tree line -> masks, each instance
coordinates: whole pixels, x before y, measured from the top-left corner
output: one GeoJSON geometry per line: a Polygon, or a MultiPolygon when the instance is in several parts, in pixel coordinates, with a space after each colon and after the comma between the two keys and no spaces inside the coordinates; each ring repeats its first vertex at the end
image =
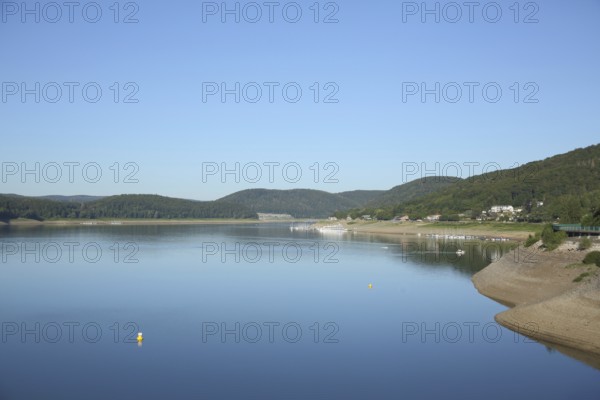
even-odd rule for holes
{"type": "Polygon", "coordinates": [[[6,195],[0,195],[0,220],[7,221],[18,218],[24,218],[40,220],[68,218],[78,219],[115,218],[164,218],[169,219],[192,218],[257,218],[257,214],[246,207],[226,202],[214,201],[204,202],[172,198],[155,195],[123,195],[106,197],[99,200],[79,203],[75,202],[64,202],[20,196],[6,195]]]}

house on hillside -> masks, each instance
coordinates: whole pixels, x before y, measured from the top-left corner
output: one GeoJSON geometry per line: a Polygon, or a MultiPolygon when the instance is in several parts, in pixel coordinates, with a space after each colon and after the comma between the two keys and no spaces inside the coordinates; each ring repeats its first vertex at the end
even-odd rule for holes
{"type": "Polygon", "coordinates": [[[514,213],[514,207],[509,205],[495,205],[490,208],[490,213],[497,213],[495,214],[502,213],[514,213]]]}
{"type": "Polygon", "coordinates": [[[425,218],[426,220],[430,222],[439,221],[441,215],[437,214],[433,215],[430,215],[425,218]]]}

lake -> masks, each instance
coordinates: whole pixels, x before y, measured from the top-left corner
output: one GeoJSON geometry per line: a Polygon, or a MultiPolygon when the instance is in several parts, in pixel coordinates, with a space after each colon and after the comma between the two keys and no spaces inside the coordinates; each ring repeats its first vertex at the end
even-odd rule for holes
{"type": "Polygon", "coordinates": [[[600,392],[600,371],[496,324],[493,317],[505,307],[477,293],[469,278],[509,249],[507,243],[443,240],[422,237],[290,231],[287,223],[242,225],[13,227],[0,227],[0,303],[2,330],[0,345],[0,399],[133,399],[199,398],[356,399],[450,398],[523,399],[597,399],[600,392]],[[137,342],[138,332],[143,332],[143,342],[137,342]],[[455,253],[458,248],[466,250],[461,257],[455,253]]]}

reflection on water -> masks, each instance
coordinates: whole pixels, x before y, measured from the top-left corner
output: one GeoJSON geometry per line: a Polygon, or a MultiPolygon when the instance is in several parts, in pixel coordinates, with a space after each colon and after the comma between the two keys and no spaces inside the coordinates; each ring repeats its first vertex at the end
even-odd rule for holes
{"type": "Polygon", "coordinates": [[[348,233],[325,236],[317,232],[290,231],[288,224],[249,224],[245,225],[0,227],[0,296],[2,328],[0,347],[0,398],[59,398],[63,399],[132,397],[141,398],[418,398],[473,397],[474,392],[489,398],[528,398],[531,391],[546,399],[568,398],[575,386],[580,399],[600,392],[598,372],[560,353],[549,353],[544,346],[496,325],[492,317],[505,308],[477,293],[470,281],[471,275],[504,254],[511,244],[348,233]],[[143,331],[143,344],[135,338],[143,331]],[[503,384],[503,391],[490,390],[503,384]]]}

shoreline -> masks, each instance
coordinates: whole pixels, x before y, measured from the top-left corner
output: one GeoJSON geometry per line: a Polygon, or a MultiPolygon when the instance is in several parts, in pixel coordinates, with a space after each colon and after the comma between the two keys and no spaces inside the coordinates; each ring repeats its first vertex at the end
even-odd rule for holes
{"type": "Polygon", "coordinates": [[[16,226],[20,227],[29,226],[116,226],[155,225],[203,225],[226,224],[249,224],[258,223],[281,222],[288,222],[286,221],[279,221],[244,219],[183,219],[179,220],[175,219],[119,219],[85,220],[71,220],[67,219],[63,220],[47,220],[43,221],[19,219],[17,220],[12,220],[8,223],[4,222],[0,222],[0,226],[16,226]]]}
{"type": "MultiPolygon", "coordinates": [[[[321,226],[335,224],[340,224],[350,232],[389,235],[409,235],[474,236],[481,240],[492,239],[499,239],[520,241],[535,233],[538,227],[534,225],[520,225],[485,223],[481,224],[467,223],[446,223],[412,222],[395,223],[388,221],[361,221],[348,224],[347,221],[340,221],[318,220],[316,225],[321,226]],[[521,229],[513,229],[514,226],[521,229]]],[[[230,225],[243,224],[296,223],[306,222],[306,219],[175,219],[110,219],[62,219],[41,221],[25,219],[12,220],[8,223],[0,220],[0,227],[5,226],[23,227],[28,226],[93,226],[178,225],[208,225],[225,224],[230,225]]]]}
{"type": "Polygon", "coordinates": [[[557,350],[581,361],[600,370],[600,289],[600,268],[594,265],[585,265],[581,263],[587,251],[574,251],[572,247],[565,246],[552,252],[545,252],[538,248],[539,242],[529,248],[520,247],[511,251],[473,276],[472,281],[479,293],[510,308],[494,316],[496,321],[507,328],[551,346],[557,350]],[[591,274],[579,282],[573,282],[583,273],[591,274]]]}
{"type": "Polygon", "coordinates": [[[388,221],[377,221],[373,222],[365,221],[356,222],[349,224],[345,221],[326,221],[326,224],[340,224],[346,229],[351,232],[377,234],[408,235],[432,235],[455,236],[476,236],[482,239],[506,239],[519,241],[527,239],[530,234],[534,235],[537,230],[538,225],[521,225],[482,223],[483,224],[469,223],[447,223],[411,222],[395,223],[388,221]],[[522,229],[525,227],[531,229],[522,229]]]}

